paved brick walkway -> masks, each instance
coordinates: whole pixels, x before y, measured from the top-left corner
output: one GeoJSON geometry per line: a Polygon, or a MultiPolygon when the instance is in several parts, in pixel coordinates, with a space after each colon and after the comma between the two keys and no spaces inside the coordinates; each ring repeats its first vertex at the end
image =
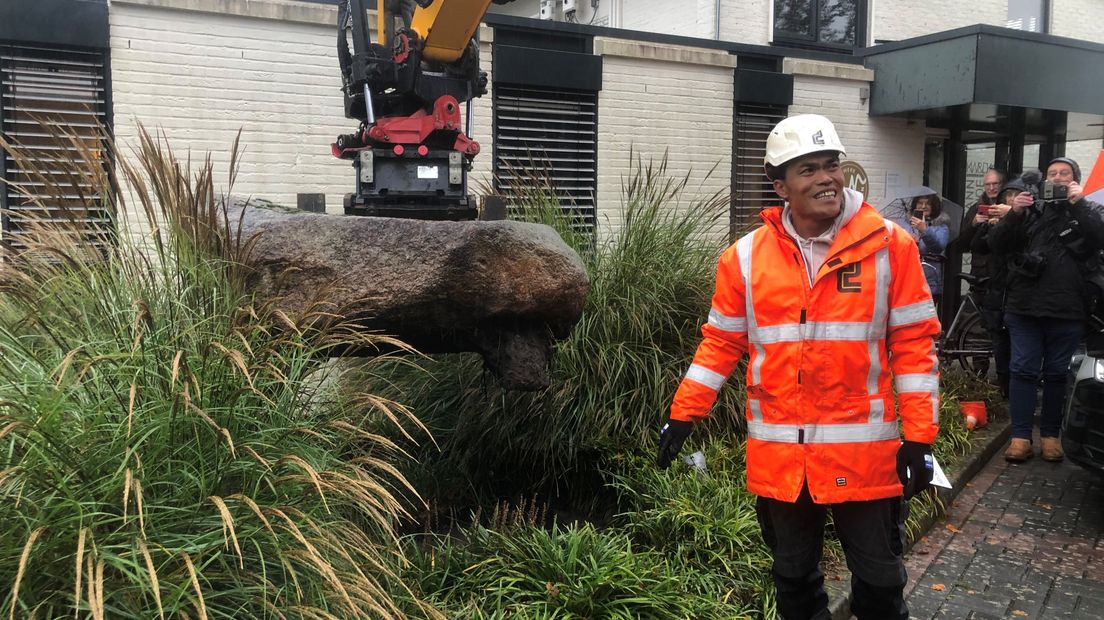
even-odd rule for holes
{"type": "Polygon", "coordinates": [[[915,545],[906,559],[911,580],[906,589],[912,618],[992,619],[1003,618],[1049,619],[1053,618],[1104,619],[1104,477],[1096,476],[1070,463],[1050,464],[1037,457],[1024,464],[1015,465],[1004,462],[1001,450],[953,501],[945,521],[937,522],[926,537],[915,545]]]}

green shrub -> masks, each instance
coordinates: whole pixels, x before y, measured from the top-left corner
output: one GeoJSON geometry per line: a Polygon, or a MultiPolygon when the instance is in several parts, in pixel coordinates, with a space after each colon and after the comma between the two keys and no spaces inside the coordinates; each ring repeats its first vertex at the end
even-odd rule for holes
{"type": "MultiPolygon", "coordinates": [[[[58,196],[85,188],[84,201],[54,221],[23,219],[25,251],[7,258],[0,291],[0,588],[0,607],[6,617],[190,618],[403,618],[405,608],[423,616],[436,614],[408,596],[395,573],[402,556],[393,526],[402,509],[395,493],[406,484],[393,468],[394,448],[388,440],[359,430],[369,421],[406,416],[402,407],[367,394],[343,396],[331,389],[337,367],[325,362],[328,346],[372,347],[382,343],[325,318],[338,310],[320,302],[302,317],[291,317],[242,295],[240,259],[250,246],[236,237],[213,187],[210,161],[194,171],[143,131],[136,167],[105,140],[120,173],[99,166],[106,159],[76,138],[59,137],[60,153],[78,151],[63,176],[33,175],[47,189],[27,198],[41,208],[58,196]],[[75,243],[71,225],[88,207],[100,208],[115,191],[123,231],[98,238],[102,252],[75,243]],[[135,190],[138,219],[126,222],[123,183],[135,190]]],[[[22,169],[36,170],[36,163],[18,146],[3,144],[22,169]]]]}
{"type": "MultiPolygon", "coordinates": [[[[727,215],[727,195],[685,202],[682,197],[689,177],[674,179],[667,174],[665,161],[655,165],[637,160],[623,188],[619,234],[598,239],[582,233],[562,217],[547,181],[536,179],[511,199],[519,218],[553,224],[583,257],[591,281],[583,317],[569,337],[555,348],[550,389],[535,393],[504,392],[485,373],[475,356],[440,356],[423,364],[425,370],[397,369],[372,388],[409,405],[431,430],[441,451],[422,450],[418,457],[425,470],[409,474],[426,496],[447,505],[473,495],[508,495],[541,489],[570,494],[576,506],[601,499],[602,480],[595,474],[608,456],[624,451],[650,451],[674,393],[700,337],[700,326],[709,308],[716,261],[723,244],[708,236],[716,220],[727,215]]],[[[743,389],[737,380],[722,393],[722,408],[733,411],[743,389]]],[[[738,416],[717,416],[716,428],[732,430],[743,425],[738,416]]]]}

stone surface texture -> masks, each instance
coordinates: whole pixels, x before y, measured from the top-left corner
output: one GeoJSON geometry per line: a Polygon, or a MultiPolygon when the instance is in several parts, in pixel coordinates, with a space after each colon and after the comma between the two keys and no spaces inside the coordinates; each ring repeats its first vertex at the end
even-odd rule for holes
{"type": "Polygon", "coordinates": [[[548,366],[554,342],[567,336],[582,314],[589,281],[581,258],[548,226],[508,221],[441,222],[405,219],[338,216],[237,205],[229,208],[230,222],[241,220],[243,239],[254,239],[248,262],[255,272],[250,285],[263,299],[278,299],[280,307],[293,316],[302,314],[322,291],[336,310],[365,328],[392,335],[425,353],[474,351],[482,354],[486,363],[508,389],[538,389],[548,384],[548,366]]]}

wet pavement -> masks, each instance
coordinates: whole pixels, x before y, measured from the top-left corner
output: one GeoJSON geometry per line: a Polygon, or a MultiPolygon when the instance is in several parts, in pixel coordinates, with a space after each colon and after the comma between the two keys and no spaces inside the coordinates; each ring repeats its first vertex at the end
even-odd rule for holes
{"type": "Polygon", "coordinates": [[[913,546],[906,558],[910,581],[905,590],[912,618],[992,619],[1005,618],[1049,619],[1053,618],[1104,619],[1104,479],[1071,463],[1048,463],[1036,457],[1023,464],[1005,463],[1001,448],[954,498],[945,518],[936,522],[925,536],[913,546]]]}

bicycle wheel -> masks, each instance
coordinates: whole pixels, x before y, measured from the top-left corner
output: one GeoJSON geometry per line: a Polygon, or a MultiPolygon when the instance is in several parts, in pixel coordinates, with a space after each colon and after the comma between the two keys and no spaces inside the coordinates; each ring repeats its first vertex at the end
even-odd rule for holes
{"type": "Polygon", "coordinates": [[[992,352],[992,345],[989,333],[981,316],[975,314],[964,318],[961,325],[957,327],[957,333],[954,339],[954,349],[955,359],[962,368],[983,377],[989,371],[992,352]]]}

